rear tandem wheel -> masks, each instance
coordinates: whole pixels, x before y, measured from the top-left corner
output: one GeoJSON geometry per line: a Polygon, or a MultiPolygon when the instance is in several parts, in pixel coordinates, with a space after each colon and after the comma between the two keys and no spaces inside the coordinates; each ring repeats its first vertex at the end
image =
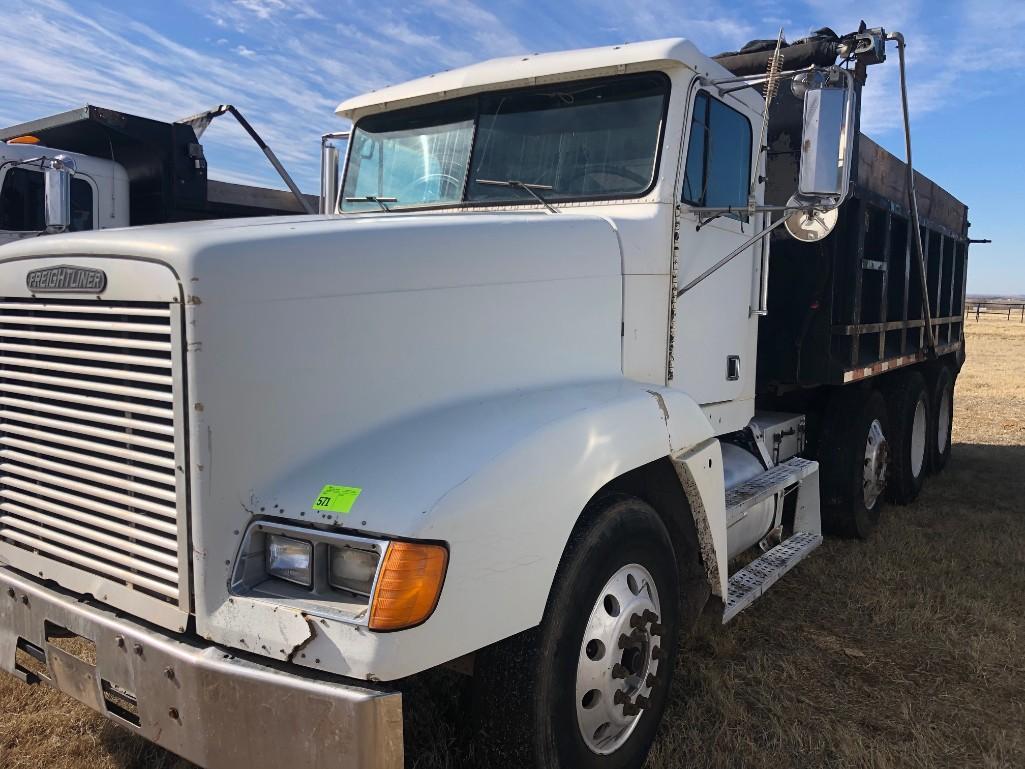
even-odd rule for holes
{"type": "Polygon", "coordinates": [[[887,482],[888,498],[895,503],[903,505],[913,502],[921,491],[928,471],[931,454],[929,447],[929,437],[934,419],[932,403],[924,377],[918,370],[906,370],[889,375],[885,381],[886,398],[889,409],[891,430],[890,451],[890,476],[887,482]]]}
{"type": "Polygon", "coordinates": [[[878,390],[849,387],[837,391],[830,400],[824,415],[819,440],[819,458],[822,476],[822,520],[824,529],[831,534],[862,539],[867,539],[878,523],[890,464],[888,439],[890,428],[885,399],[878,390]]]}

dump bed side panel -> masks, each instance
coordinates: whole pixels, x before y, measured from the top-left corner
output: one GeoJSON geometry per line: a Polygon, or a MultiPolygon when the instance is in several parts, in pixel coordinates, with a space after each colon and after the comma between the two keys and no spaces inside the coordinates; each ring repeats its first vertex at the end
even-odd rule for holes
{"type": "MultiPolygon", "coordinates": [[[[852,194],[840,209],[838,227],[819,243],[800,243],[779,230],[772,235],[768,315],[761,320],[759,332],[759,393],[770,393],[791,387],[847,383],[925,359],[922,290],[910,227],[905,163],[859,132],[855,145],[855,170],[852,176],[852,194]]],[[[938,355],[959,351],[961,345],[967,251],[967,207],[927,177],[916,173],[916,184],[927,269],[926,294],[935,329],[938,355]]],[[[800,102],[784,88],[774,104],[769,133],[767,202],[781,204],[796,189],[800,134],[800,102]]]]}

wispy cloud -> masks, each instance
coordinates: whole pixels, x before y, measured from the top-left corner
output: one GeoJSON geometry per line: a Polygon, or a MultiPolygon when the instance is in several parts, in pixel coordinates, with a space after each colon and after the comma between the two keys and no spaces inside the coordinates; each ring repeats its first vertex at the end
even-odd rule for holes
{"type": "MultiPolygon", "coordinates": [[[[830,0],[806,0],[809,13],[805,15],[819,26],[828,24],[840,32],[854,30],[862,18],[872,25],[903,33],[907,41],[907,65],[912,123],[932,113],[962,105],[990,93],[997,78],[1020,76],[1025,68],[1025,50],[1021,43],[1025,30],[1025,5],[985,0],[940,5],[930,0],[872,0],[858,3],[849,10],[830,0]]],[[[896,47],[891,44],[888,48],[890,58],[885,66],[871,68],[864,94],[862,125],[866,133],[885,133],[902,127],[896,47]]]]}
{"type": "MultiPolygon", "coordinates": [[[[684,35],[710,53],[735,48],[753,37],[771,37],[782,24],[791,40],[825,24],[844,32],[856,27],[861,18],[907,33],[914,118],[961,103],[1003,76],[1025,68],[1025,54],[1020,43],[1025,27],[1025,7],[988,0],[950,7],[939,25],[927,0],[873,0],[840,6],[832,0],[802,0],[781,10],[774,0],[750,0],[745,8],[720,0],[699,3],[674,0],[572,0],[555,4],[515,0],[499,5],[476,0],[414,0],[392,3],[363,0],[181,0],[182,6],[144,13],[126,4],[119,8],[101,0],[36,0],[31,5],[15,0],[0,0],[0,11],[19,22],[0,31],[0,63],[5,75],[1,88],[0,122],[19,122],[87,102],[162,119],[175,119],[227,101],[238,105],[307,189],[317,189],[318,134],[340,127],[332,109],[347,96],[428,73],[500,55],[684,35]]],[[[204,138],[214,177],[277,182],[260,154],[236,125],[215,122],[204,138]]],[[[869,132],[892,132],[900,121],[895,65],[871,69],[863,122],[869,132]]]]}
{"type": "MultiPolygon", "coordinates": [[[[175,119],[227,101],[239,106],[307,190],[317,188],[318,134],[341,127],[332,109],[348,95],[492,56],[526,50],[527,46],[490,10],[469,0],[422,0],[389,7],[367,2],[315,3],[304,0],[192,0],[174,21],[159,27],[141,20],[145,15],[99,2],[68,3],[63,0],[38,0],[32,5],[0,0],[0,9],[20,22],[0,33],[0,65],[5,73],[0,104],[0,122],[16,123],[87,102],[162,119],[175,119]]],[[[240,181],[257,177],[270,184],[280,183],[239,127],[216,120],[204,138],[213,176],[240,181]]]]}

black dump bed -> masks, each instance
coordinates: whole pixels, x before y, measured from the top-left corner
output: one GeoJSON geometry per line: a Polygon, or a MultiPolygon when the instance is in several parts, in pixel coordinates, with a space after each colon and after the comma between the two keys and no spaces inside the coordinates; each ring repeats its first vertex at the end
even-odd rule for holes
{"type": "Polygon", "coordinates": [[[0,130],[0,141],[27,135],[36,136],[43,146],[117,161],[126,169],[130,182],[130,223],[136,225],[214,218],[302,213],[302,208],[291,193],[212,181],[207,179],[207,162],[193,126],[182,122],[165,122],[87,105],[77,109],[6,128],[0,130]]]}
{"type": "MultiPolygon", "coordinates": [[[[927,358],[922,289],[910,225],[906,164],[858,131],[855,141],[851,196],[841,206],[836,230],[818,243],[801,243],[781,229],[772,234],[768,313],[760,322],[758,372],[759,392],[767,394],[801,386],[848,383],[927,358]]],[[[937,355],[961,352],[968,239],[967,207],[934,182],[916,173],[917,198],[927,270],[927,295],[935,333],[937,355]]],[[[803,105],[785,81],[771,104],[768,137],[766,204],[784,205],[797,186],[803,105]]],[[[821,35],[785,56],[786,68],[833,63],[836,53],[823,46],[821,35]]],[[[720,57],[719,62],[741,75],[765,70],[765,56],[740,53],[720,57]]]]}

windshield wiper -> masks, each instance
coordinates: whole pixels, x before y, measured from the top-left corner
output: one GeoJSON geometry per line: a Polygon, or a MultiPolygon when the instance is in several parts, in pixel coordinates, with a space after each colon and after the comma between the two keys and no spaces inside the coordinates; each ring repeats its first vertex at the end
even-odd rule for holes
{"type": "Polygon", "coordinates": [[[529,194],[552,213],[559,213],[559,211],[540,195],[536,190],[551,191],[555,188],[551,185],[533,184],[515,180],[508,180],[504,181],[483,179],[474,179],[477,184],[493,186],[497,186],[521,189],[529,194]]]}
{"type": "Polygon", "coordinates": [[[372,202],[377,204],[385,211],[391,211],[385,203],[393,203],[399,200],[395,197],[386,197],[370,195],[359,197],[346,197],[345,202],[372,202]]]}

